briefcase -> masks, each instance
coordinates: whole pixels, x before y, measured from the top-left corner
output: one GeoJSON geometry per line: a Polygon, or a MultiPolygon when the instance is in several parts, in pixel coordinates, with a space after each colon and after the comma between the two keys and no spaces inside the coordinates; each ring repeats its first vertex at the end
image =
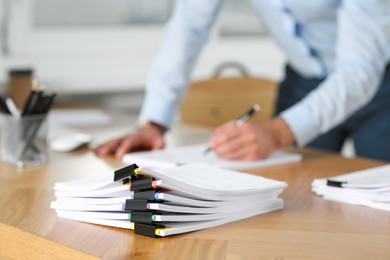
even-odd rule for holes
{"type": "Polygon", "coordinates": [[[274,110],[274,104],[276,96],[276,84],[273,80],[257,77],[249,76],[245,67],[238,63],[227,62],[222,64],[215,69],[214,76],[209,79],[195,81],[189,87],[180,108],[180,118],[182,123],[213,128],[222,124],[230,120],[234,120],[247,110],[254,104],[259,104],[262,109],[249,120],[256,122],[263,122],[272,117],[274,110]],[[224,70],[232,67],[238,69],[241,75],[234,77],[222,77],[221,75],[224,70]]]}

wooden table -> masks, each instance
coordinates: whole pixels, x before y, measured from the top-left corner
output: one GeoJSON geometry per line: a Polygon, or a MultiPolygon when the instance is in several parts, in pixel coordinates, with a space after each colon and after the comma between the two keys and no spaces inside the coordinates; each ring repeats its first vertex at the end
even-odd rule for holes
{"type": "Polygon", "coordinates": [[[12,166],[0,164],[0,258],[33,259],[51,258],[78,259],[98,258],[107,259],[299,259],[390,259],[390,213],[365,207],[326,201],[312,193],[310,185],[313,179],[335,175],[379,165],[384,163],[363,159],[348,159],[337,155],[310,150],[298,150],[304,154],[303,162],[249,171],[254,174],[288,182],[288,188],[281,194],[285,201],[285,209],[209,229],[165,238],[153,238],[135,235],[132,231],[84,223],[58,218],[49,205],[54,198],[53,186],[55,182],[70,180],[97,175],[111,174],[121,166],[120,162],[112,158],[100,159],[85,149],[77,152],[66,154],[51,154],[51,161],[48,165],[20,170],[12,166]]]}

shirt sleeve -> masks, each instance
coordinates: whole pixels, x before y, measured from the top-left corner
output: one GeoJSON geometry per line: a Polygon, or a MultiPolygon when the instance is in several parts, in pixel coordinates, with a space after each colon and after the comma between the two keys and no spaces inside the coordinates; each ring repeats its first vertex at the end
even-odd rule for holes
{"type": "Polygon", "coordinates": [[[140,115],[140,121],[149,120],[162,125],[167,128],[170,128],[176,110],[186,91],[189,81],[190,74],[202,48],[208,40],[209,31],[221,6],[222,0],[178,0],[173,15],[167,25],[165,39],[162,48],[151,66],[147,77],[146,88],[146,93],[140,115]]]}
{"type": "Polygon", "coordinates": [[[390,0],[348,0],[342,1],[338,9],[337,22],[338,23],[335,64],[335,68],[318,88],[310,93],[302,101],[285,111],[281,115],[290,127],[295,136],[298,146],[302,146],[308,143],[320,134],[324,133],[342,122],[352,114],[371,100],[375,94],[382,79],[385,68],[389,61],[390,45],[390,0]]]}

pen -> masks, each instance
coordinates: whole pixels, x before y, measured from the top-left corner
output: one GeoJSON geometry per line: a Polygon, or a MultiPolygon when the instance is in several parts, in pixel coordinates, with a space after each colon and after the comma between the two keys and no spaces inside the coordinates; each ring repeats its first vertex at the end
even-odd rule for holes
{"type": "MultiPolygon", "coordinates": [[[[250,119],[250,117],[254,115],[254,114],[260,110],[260,105],[256,104],[254,104],[251,108],[235,120],[235,125],[238,126],[242,125],[245,122],[250,119]]],[[[211,146],[210,148],[209,146],[204,152],[205,155],[212,150],[211,146]]]]}
{"type": "Polygon", "coordinates": [[[38,84],[36,80],[33,80],[31,84],[31,88],[30,93],[25,101],[25,102],[22,109],[22,116],[27,115],[29,112],[30,106],[31,108],[31,102],[32,104],[35,95],[38,88],[37,84],[38,84]]]}
{"type": "Polygon", "coordinates": [[[246,112],[242,115],[235,121],[235,125],[238,126],[239,126],[248,120],[252,115],[260,110],[260,105],[256,104],[255,104],[246,112]]]}
{"type": "Polygon", "coordinates": [[[17,108],[15,104],[12,99],[8,97],[5,101],[9,111],[10,111],[11,115],[15,117],[16,118],[20,118],[20,112],[17,108]]]}
{"type": "Polygon", "coordinates": [[[0,108],[1,112],[7,114],[11,114],[11,111],[9,109],[7,104],[6,103],[5,98],[4,100],[3,96],[0,95],[0,108]]]}

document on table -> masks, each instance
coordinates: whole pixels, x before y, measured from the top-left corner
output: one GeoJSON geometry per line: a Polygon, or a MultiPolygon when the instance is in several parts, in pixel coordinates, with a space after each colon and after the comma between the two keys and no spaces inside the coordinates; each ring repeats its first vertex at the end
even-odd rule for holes
{"type": "Polygon", "coordinates": [[[201,162],[204,163],[222,168],[237,170],[243,170],[266,167],[288,163],[298,162],[302,160],[302,155],[295,153],[281,151],[277,151],[267,158],[265,159],[253,161],[247,161],[227,160],[219,158],[215,153],[211,152],[205,155],[204,152],[207,148],[207,144],[196,145],[188,146],[152,151],[129,153],[123,156],[123,163],[130,164],[135,163],[147,167],[160,169],[173,167],[185,164],[201,162]]]}
{"type": "Polygon", "coordinates": [[[325,199],[330,200],[352,204],[360,205],[390,211],[390,164],[381,166],[333,177],[322,179],[317,179],[312,182],[312,189],[314,193],[321,196],[325,199]]]}

